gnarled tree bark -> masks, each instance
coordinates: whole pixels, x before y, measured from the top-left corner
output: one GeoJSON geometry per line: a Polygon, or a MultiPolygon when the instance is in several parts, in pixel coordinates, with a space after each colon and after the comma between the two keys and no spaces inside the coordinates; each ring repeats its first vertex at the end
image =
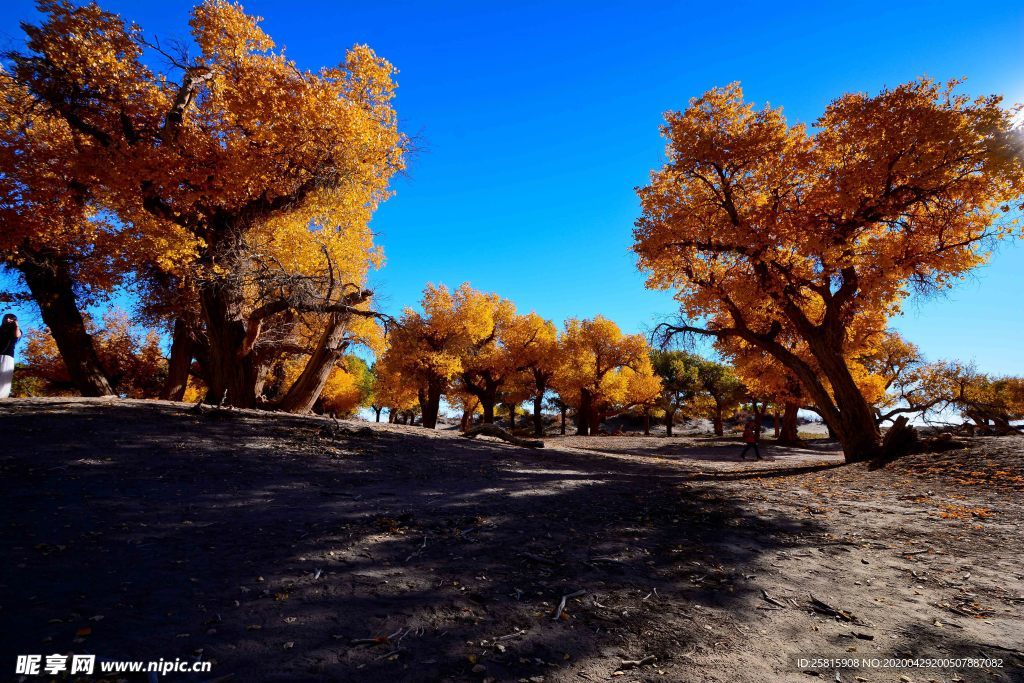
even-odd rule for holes
{"type": "Polygon", "coordinates": [[[24,258],[16,264],[40,310],[42,318],[54,339],[73,383],[83,396],[92,397],[114,395],[114,391],[96,352],[92,337],[87,330],[84,319],[79,309],[72,276],[68,265],[65,261],[54,254],[38,250],[23,254],[24,258]]]}

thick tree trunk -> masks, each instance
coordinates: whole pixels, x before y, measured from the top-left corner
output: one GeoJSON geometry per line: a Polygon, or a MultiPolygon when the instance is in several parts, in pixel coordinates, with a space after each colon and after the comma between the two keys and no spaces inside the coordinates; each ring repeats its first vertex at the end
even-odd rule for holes
{"type": "Polygon", "coordinates": [[[483,413],[483,423],[488,424],[493,423],[495,418],[494,409],[498,402],[498,394],[502,381],[494,379],[488,370],[479,373],[471,372],[463,373],[462,378],[465,389],[480,402],[483,413]]]}
{"type": "Polygon", "coordinates": [[[543,394],[539,394],[534,397],[533,415],[534,431],[535,436],[539,437],[543,436],[544,431],[543,424],[543,418],[541,412],[543,400],[543,394]]]}
{"type": "Polygon", "coordinates": [[[598,435],[600,432],[600,426],[604,418],[602,411],[597,409],[592,406],[590,413],[590,435],[598,435]]]}
{"type": "Polygon", "coordinates": [[[564,436],[566,433],[566,424],[567,412],[568,408],[563,405],[560,409],[560,414],[561,418],[560,425],[560,434],[564,436]]]}
{"type": "Polygon", "coordinates": [[[580,397],[580,404],[576,414],[577,432],[577,436],[586,436],[590,435],[592,404],[592,398],[589,391],[582,389],[580,397]]]}
{"type": "Polygon", "coordinates": [[[843,358],[832,358],[830,363],[821,363],[830,382],[838,415],[837,424],[832,425],[843,448],[846,462],[855,462],[870,459],[880,454],[880,432],[875,422],[872,408],[853,379],[843,358]]]}
{"type": "Polygon", "coordinates": [[[193,355],[193,341],[191,331],[187,323],[181,318],[177,318],[174,322],[168,367],[168,375],[159,397],[164,400],[181,401],[184,397],[187,388],[193,355]]]}
{"type": "Polygon", "coordinates": [[[723,411],[721,405],[716,405],[713,423],[714,434],[717,436],[724,436],[724,432],[723,411]]]}
{"type": "Polygon", "coordinates": [[[425,389],[420,389],[418,397],[421,409],[422,419],[422,427],[429,429],[435,429],[436,427],[442,390],[440,381],[431,379],[425,389]]]}
{"type": "Polygon", "coordinates": [[[645,436],[650,436],[650,410],[645,407],[644,413],[643,432],[645,436]]]}
{"type": "Polygon", "coordinates": [[[374,406],[373,408],[375,415],[375,422],[380,422],[381,415],[383,408],[382,406],[374,406]]]}
{"type": "Polygon", "coordinates": [[[17,265],[32,295],[40,309],[42,319],[53,337],[74,385],[83,396],[92,397],[113,395],[114,391],[97,355],[92,337],[88,332],[82,315],[79,311],[72,278],[66,263],[54,256],[36,252],[17,265]]]}
{"type": "Polygon", "coordinates": [[[845,330],[837,323],[835,329],[805,330],[803,335],[817,364],[817,369],[781,347],[761,345],[796,375],[816,406],[830,432],[841,443],[847,463],[870,459],[881,454],[880,435],[873,411],[853,379],[843,353],[845,330]],[[828,389],[820,375],[827,379],[828,389]]]}
{"type": "Polygon", "coordinates": [[[776,424],[780,427],[776,438],[779,444],[784,445],[798,445],[800,441],[798,434],[798,413],[799,405],[787,402],[784,406],[784,410],[780,421],[776,415],[776,424]]]}
{"type": "Polygon", "coordinates": [[[223,404],[244,408],[251,408],[256,406],[256,376],[252,355],[246,347],[247,326],[243,316],[243,295],[233,286],[223,282],[211,281],[201,289],[201,299],[209,343],[208,389],[206,403],[223,404]]]}
{"type": "Polygon", "coordinates": [[[667,409],[665,412],[665,418],[666,436],[672,437],[673,433],[673,429],[674,417],[677,411],[674,409],[667,409]]]}
{"type": "Polygon", "coordinates": [[[342,314],[332,314],[329,319],[314,350],[301,373],[278,404],[278,408],[286,412],[301,414],[308,413],[319,398],[344,349],[342,344],[347,318],[342,314]]]}

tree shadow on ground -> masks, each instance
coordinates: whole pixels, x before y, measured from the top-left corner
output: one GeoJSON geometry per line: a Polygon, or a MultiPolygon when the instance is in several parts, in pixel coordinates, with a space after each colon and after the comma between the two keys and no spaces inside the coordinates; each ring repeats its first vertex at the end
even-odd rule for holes
{"type": "Polygon", "coordinates": [[[213,674],[177,678],[202,681],[230,674],[240,681],[303,680],[514,680],[544,675],[546,681],[569,679],[588,666],[608,674],[623,660],[656,650],[671,658],[695,646],[725,650],[741,646],[742,636],[712,638],[700,625],[701,607],[728,607],[758,591],[753,572],[766,550],[806,546],[823,531],[813,522],[757,514],[679,469],[582,453],[535,451],[396,428],[346,436],[329,421],[245,412],[192,414],[180,405],[132,402],[114,404],[71,400],[3,406],[4,455],[0,459],[0,489],[6,508],[0,547],[6,560],[0,574],[5,667],[19,654],[87,653],[111,660],[214,660],[213,674]],[[568,601],[561,620],[553,618],[562,595],[587,591],[568,601]]]}

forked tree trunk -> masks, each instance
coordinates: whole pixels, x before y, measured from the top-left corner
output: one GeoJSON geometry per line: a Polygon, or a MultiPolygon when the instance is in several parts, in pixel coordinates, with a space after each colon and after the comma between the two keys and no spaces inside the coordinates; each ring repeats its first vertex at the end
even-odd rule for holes
{"type": "Polygon", "coordinates": [[[168,375],[159,397],[164,400],[181,401],[184,397],[187,388],[193,355],[193,342],[191,332],[187,323],[182,318],[176,318],[174,323],[168,368],[168,375]]]}
{"type": "Polygon", "coordinates": [[[84,397],[113,396],[114,392],[97,354],[92,337],[87,330],[74,293],[74,284],[67,265],[64,261],[50,254],[35,252],[16,266],[22,274],[31,293],[40,309],[42,319],[48,328],[57,345],[72,382],[84,397]]]}
{"type": "Polygon", "coordinates": [[[494,409],[498,402],[498,392],[502,383],[493,379],[488,371],[477,375],[473,373],[463,373],[463,382],[465,387],[480,403],[483,414],[483,422],[487,424],[493,423],[495,418],[494,409]]]}
{"type": "Polygon", "coordinates": [[[805,336],[808,346],[816,361],[821,374],[826,378],[831,391],[826,390],[816,371],[805,363],[780,358],[797,376],[817,406],[821,415],[842,446],[846,462],[856,462],[870,459],[881,455],[880,434],[872,408],[855,382],[843,353],[844,330],[840,328],[835,330],[827,330],[805,336]]]}
{"type": "Polygon", "coordinates": [[[442,388],[440,380],[431,378],[428,382],[427,387],[419,390],[418,396],[422,417],[422,427],[429,429],[435,429],[437,422],[442,388]]]}
{"type": "Polygon", "coordinates": [[[372,408],[375,414],[375,422],[380,422],[381,415],[382,409],[383,411],[383,406],[373,406],[372,408]]]}
{"type": "Polygon", "coordinates": [[[286,412],[301,414],[308,413],[319,398],[328,380],[344,350],[343,340],[347,317],[342,314],[332,314],[329,319],[314,350],[300,375],[293,383],[277,407],[286,412]]]}

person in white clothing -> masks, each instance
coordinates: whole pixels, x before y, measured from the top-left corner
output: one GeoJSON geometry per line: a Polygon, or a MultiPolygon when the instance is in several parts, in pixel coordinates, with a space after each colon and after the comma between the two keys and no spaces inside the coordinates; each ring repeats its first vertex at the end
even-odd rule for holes
{"type": "Polygon", "coordinates": [[[6,398],[10,396],[14,370],[14,356],[16,344],[23,334],[18,325],[16,315],[6,313],[0,326],[0,398],[6,398]]]}

